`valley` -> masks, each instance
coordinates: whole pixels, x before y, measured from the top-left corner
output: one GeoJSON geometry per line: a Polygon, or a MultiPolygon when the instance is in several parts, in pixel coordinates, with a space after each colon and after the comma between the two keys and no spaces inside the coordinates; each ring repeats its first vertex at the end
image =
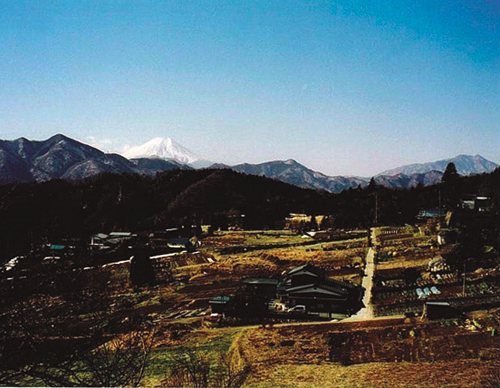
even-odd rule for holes
{"type": "MultiPolygon", "coordinates": [[[[4,330],[16,321],[20,302],[32,321],[26,333],[20,332],[11,339],[22,338],[29,331],[46,350],[37,355],[58,370],[47,342],[59,338],[70,349],[95,345],[94,332],[97,325],[110,339],[127,332],[152,334],[150,356],[141,385],[170,385],[169,372],[177,352],[196,352],[211,358],[221,354],[231,354],[235,368],[245,375],[244,386],[257,387],[298,384],[302,386],[333,385],[341,387],[370,387],[382,384],[391,387],[418,387],[423,378],[430,382],[428,386],[476,387],[500,365],[500,343],[496,331],[500,326],[500,292],[495,268],[500,264],[499,258],[484,269],[466,272],[467,292],[462,294],[462,279],[442,262],[436,259],[437,271],[431,266],[436,255],[446,256],[457,246],[437,244],[437,235],[428,231],[429,223],[418,226],[372,228],[370,241],[366,231],[349,231],[355,238],[322,241],[287,230],[245,231],[223,231],[201,236],[199,248],[162,255],[154,254],[155,281],[151,285],[135,286],[130,281],[131,263],[127,256],[134,252],[123,253],[121,262],[82,268],[67,256],[60,262],[45,262],[27,269],[23,257],[3,276],[1,283],[4,306],[9,306],[2,316],[4,330]],[[305,263],[323,268],[328,276],[336,280],[364,286],[366,307],[350,318],[344,313],[329,314],[311,312],[304,316],[270,311],[211,319],[211,299],[241,293],[244,278],[282,278],[284,273],[305,263]],[[450,317],[447,312],[434,311],[435,317],[423,316],[425,305],[436,301],[447,301],[458,311],[450,317]],[[414,290],[435,284],[441,293],[420,298],[414,290]],[[373,286],[367,286],[366,275],[373,275],[373,286]],[[415,269],[414,279],[405,274],[409,269],[415,269]]],[[[49,377],[40,374],[43,385],[51,381],[49,377]]],[[[43,373],[51,375],[50,368],[43,373]]]]}
{"type": "Polygon", "coordinates": [[[500,310],[500,267],[497,186],[500,172],[461,178],[450,166],[439,185],[402,190],[389,189],[372,182],[366,187],[334,194],[300,188],[270,179],[222,169],[179,169],[157,174],[154,178],[137,175],[103,175],[76,182],[60,180],[0,186],[0,215],[3,220],[0,280],[1,296],[0,333],[1,385],[46,386],[194,386],[236,386],[261,387],[281,385],[359,387],[417,387],[424,379],[429,387],[478,387],[498,381],[500,310]],[[194,364],[198,374],[188,373],[194,364]]]}
{"type": "Polygon", "coordinates": [[[51,1],[2,1],[0,16],[0,387],[342,388],[500,388],[500,76],[500,8],[498,0],[460,1],[161,1],[121,0],[51,1]]]}

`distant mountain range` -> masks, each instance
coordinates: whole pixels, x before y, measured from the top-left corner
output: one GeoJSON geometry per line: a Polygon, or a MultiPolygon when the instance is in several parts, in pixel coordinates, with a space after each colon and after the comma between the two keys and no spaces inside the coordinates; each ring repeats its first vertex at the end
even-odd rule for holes
{"type": "Polygon", "coordinates": [[[229,166],[222,164],[214,164],[210,168],[228,168],[240,172],[252,175],[257,175],[275,179],[304,188],[309,188],[329,191],[330,192],[339,192],[349,188],[356,188],[360,185],[363,186],[369,183],[370,178],[336,176],[336,177],[329,176],[312,170],[292,159],[284,161],[274,161],[258,164],[241,164],[233,166],[229,166]]]}
{"type": "Polygon", "coordinates": [[[43,181],[54,179],[67,179],[76,180],[107,172],[112,173],[138,173],[151,175],[158,171],[163,171],[180,168],[190,168],[173,161],[152,161],[140,159],[129,160],[117,154],[107,154],[95,148],[59,134],[44,141],[33,141],[23,138],[11,141],[0,140],[0,183],[43,181]]]}
{"type": "MultiPolygon", "coordinates": [[[[368,185],[371,179],[368,177],[344,176],[328,176],[321,173],[311,170],[292,159],[285,161],[274,161],[254,165],[250,164],[243,164],[232,166],[228,166],[221,164],[214,164],[211,168],[229,168],[247,174],[264,176],[275,179],[306,188],[325,190],[329,192],[337,193],[350,188],[364,187],[368,185]]],[[[440,182],[443,172],[434,170],[408,175],[401,173],[393,175],[378,175],[374,177],[375,182],[380,185],[391,188],[404,188],[415,187],[420,183],[426,186],[432,185],[440,182]]]]}
{"type": "MultiPolygon", "coordinates": [[[[312,170],[292,159],[255,164],[247,163],[231,166],[211,162],[200,157],[169,138],[156,138],[140,146],[131,148],[121,155],[105,153],[95,148],[59,134],[44,141],[32,141],[22,138],[12,141],[0,140],[0,183],[39,181],[62,178],[76,180],[106,172],[115,173],[135,173],[153,175],[159,172],[177,169],[188,169],[208,167],[215,169],[230,169],[246,174],[263,176],[301,187],[337,193],[350,188],[364,187],[369,184],[371,178],[351,176],[330,176],[312,170]]],[[[374,178],[377,184],[392,188],[404,188],[413,187],[419,184],[426,186],[440,182],[443,173],[448,163],[453,162],[461,175],[469,175],[493,171],[498,165],[480,156],[460,155],[454,158],[441,160],[436,162],[403,166],[377,174],[374,178]]]]}
{"type": "Polygon", "coordinates": [[[406,175],[423,174],[432,171],[444,172],[447,166],[451,161],[455,164],[457,171],[460,175],[468,175],[491,172],[498,167],[498,165],[486,159],[479,155],[472,156],[468,155],[460,155],[450,159],[445,159],[434,162],[418,164],[412,164],[400,167],[377,174],[377,176],[392,176],[402,174],[406,175]]]}

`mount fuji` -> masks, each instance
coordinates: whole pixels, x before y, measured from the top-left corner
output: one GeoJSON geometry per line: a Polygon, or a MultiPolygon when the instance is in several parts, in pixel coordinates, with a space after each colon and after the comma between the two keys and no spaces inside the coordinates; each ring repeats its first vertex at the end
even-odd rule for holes
{"type": "Polygon", "coordinates": [[[161,159],[170,161],[173,160],[179,163],[188,165],[195,168],[207,167],[213,163],[202,159],[196,154],[184,147],[170,138],[157,137],[141,145],[129,148],[129,149],[122,153],[122,156],[130,160],[141,159],[161,159]]]}
{"type": "Polygon", "coordinates": [[[197,155],[181,145],[177,143],[171,138],[167,138],[157,137],[141,145],[130,148],[121,154],[128,159],[148,158],[173,159],[181,163],[188,164],[200,159],[197,155]]]}

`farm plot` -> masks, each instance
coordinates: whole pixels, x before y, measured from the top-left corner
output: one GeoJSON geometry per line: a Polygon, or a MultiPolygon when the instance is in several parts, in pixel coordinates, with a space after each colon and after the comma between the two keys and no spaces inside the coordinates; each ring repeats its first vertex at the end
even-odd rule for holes
{"type": "Polygon", "coordinates": [[[348,333],[344,332],[331,332],[330,337],[330,360],[347,364],[377,362],[420,362],[439,361],[465,359],[478,359],[481,355],[500,353],[500,338],[491,336],[489,332],[479,331],[471,332],[463,326],[446,326],[419,323],[402,325],[388,328],[380,328],[367,331],[361,330],[348,333]]]}
{"type": "Polygon", "coordinates": [[[386,245],[377,248],[376,263],[372,293],[373,308],[376,315],[399,315],[410,311],[421,312],[425,300],[443,299],[448,293],[449,286],[458,283],[457,274],[452,272],[440,254],[444,252],[436,250],[431,237],[409,237],[403,234],[389,236],[394,239],[385,241],[386,245]],[[397,241],[395,237],[403,237],[397,241]]]}
{"type": "Polygon", "coordinates": [[[379,248],[372,292],[372,299],[375,315],[397,315],[412,311],[417,313],[422,311],[425,301],[447,301],[456,307],[472,310],[476,304],[478,309],[487,306],[495,306],[500,292],[500,271],[495,268],[481,269],[465,274],[466,283],[464,292],[463,281],[464,277],[448,265],[443,257],[450,253],[455,247],[450,245],[437,251],[427,238],[414,238],[414,247],[410,247],[410,239],[406,239],[403,245],[386,246],[379,248]]]}
{"type": "Polygon", "coordinates": [[[203,239],[203,244],[204,248],[210,251],[214,251],[229,248],[244,247],[260,247],[264,249],[267,247],[271,247],[274,245],[284,245],[301,244],[305,242],[313,242],[312,238],[302,236],[288,230],[278,230],[276,231],[239,231],[217,232],[212,236],[203,239]]]}
{"type": "Polygon", "coordinates": [[[367,322],[277,327],[273,329],[256,329],[247,332],[243,338],[246,351],[253,361],[253,372],[246,385],[262,387],[278,385],[361,387],[385,386],[390,387],[421,386],[422,381],[428,381],[428,387],[448,386],[459,387],[479,386],[481,381],[480,372],[487,372],[491,366],[500,364],[500,338],[474,326],[474,332],[469,328],[472,324],[465,321],[427,323],[417,320],[387,319],[367,322]],[[451,370],[457,372],[449,374],[451,370]],[[420,378],[415,378],[416,373],[420,378]]]}
{"type": "Polygon", "coordinates": [[[306,247],[304,246],[266,250],[265,252],[250,252],[233,257],[234,261],[244,267],[249,263],[268,262],[266,270],[269,274],[276,270],[279,274],[287,270],[309,262],[326,270],[326,275],[341,280],[349,280],[360,284],[366,253],[366,249],[363,244],[355,240],[350,245],[345,243],[337,245],[335,251],[331,248],[333,244],[318,244],[306,247]],[[328,249],[323,249],[326,245],[328,249]]]}

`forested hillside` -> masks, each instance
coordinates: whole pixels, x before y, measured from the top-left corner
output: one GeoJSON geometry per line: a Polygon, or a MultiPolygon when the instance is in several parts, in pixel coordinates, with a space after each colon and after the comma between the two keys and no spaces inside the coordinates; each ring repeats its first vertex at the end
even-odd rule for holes
{"type": "Polygon", "coordinates": [[[57,180],[40,183],[15,184],[0,186],[0,241],[2,261],[13,254],[21,253],[31,246],[42,243],[55,241],[63,237],[77,237],[88,239],[91,234],[103,231],[146,231],[182,225],[210,224],[215,228],[226,228],[235,222],[247,229],[282,227],[289,212],[330,215],[328,226],[338,228],[367,227],[376,221],[383,224],[402,224],[413,221],[420,209],[443,207],[449,209],[455,208],[461,196],[467,194],[490,196],[495,209],[500,201],[500,170],[487,174],[463,178],[458,177],[450,182],[428,187],[421,186],[407,190],[395,190],[378,186],[373,182],[364,189],[351,189],[339,194],[303,189],[274,180],[239,173],[229,170],[175,170],[159,174],[154,178],[131,174],[118,175],[106,174],[76,182],[57,180]]]}

